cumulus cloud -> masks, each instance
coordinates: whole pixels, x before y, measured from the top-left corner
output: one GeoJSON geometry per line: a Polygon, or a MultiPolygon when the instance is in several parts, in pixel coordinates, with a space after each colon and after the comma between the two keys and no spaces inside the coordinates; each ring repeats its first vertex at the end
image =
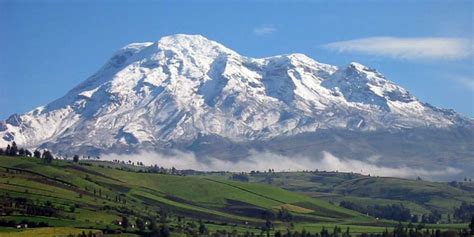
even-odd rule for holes
{"type": "Polygon", "coordinates": [[[339,158],[327,152],[323,152],[321,158],[310,158],[302,156],[289,157],[269,152],[263,152],[251,151],[249,157],[235,161],[224,160],[215,158],[197,158],[192,152],[184,152],[175,150],[168,154],[157,153],[153,152],[143,152],[139,154],[131,155],[121,155],[113,154],[103,155],[101,159],[110,160],[116,160],[138,162],[142,162],[146,165],[157,165],[167,167],[174,167],[178,169],[190,169],[204,171],[219,171],[248,172],[252,170],[257,170],[264,171],[270,168],[276,171],[286,171],[319,170],[347,172],[353,172],[378,176],[397,177],[416,177],[418,176],[430,179],[458,174],[462,171],[448,166],[445,170],[429,170],[418,168],[412,168],[403,166],[397,167],[389,167],[381,166],[376,163],[380,158],[374,156],[365,161],[346,159],[339,158]]]}
{"type": "Polygon", "coordinates": [[[468,57],[473,53],[472,44],[470,40],[462,38],[423,37],[417,38],[380,37],[370,37],[344,41],[333,42],[324,45],[322,47],[342,53],[358,53],[379,56],[389,57],[398,59],[419,60],[425,59],[438,60],[451,60],[460,59],[468,57]]]}
{"type": "Polygon", "coordinates": [[[255,35],[260,36],[264,36],[269,35],[277,31],[277,30],[274,26],[270,25],[263,25],[261,26],[255,27],[253,31],[255,35]]]}

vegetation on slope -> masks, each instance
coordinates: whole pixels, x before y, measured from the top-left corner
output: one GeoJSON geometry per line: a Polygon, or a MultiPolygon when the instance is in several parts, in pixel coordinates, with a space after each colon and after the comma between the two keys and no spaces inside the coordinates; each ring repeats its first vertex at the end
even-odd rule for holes
{"type": "Polygon", "coordinates": [[[98,235],[102,233],[129,233],[152,236],[187,235],[259,235],[316,236],[320,237],[362,235],[369,233],[388,236],[404,236],[412,231],[417,236],[430,236],[437,233],[434,229],[456,229],[451,232],[441,231],[438,233],[454,233],[457,237],[468,233],[467,221],[471,217],[472,201],[472,191],[467,184],[450,185],[441,183],[398,179],[370,177],[354,174],[319,172],[276,173],[272,171],[245,173],[182,171],[160,167],[91,160],[81,160],[77,157],[71,161],[51,159],[50,154],[44,155],[33,152],[34,157],[0,156],[0,236],[14,233],[18,236],[60,234],[98,235]],[[454,210],[450,221],[443,225],[431,224],[440,220],[416,219],[409,212],[420,214],[427,210],[444,211],[447,205],[436,205],[432,198],[457,201],[464,204],[454,210]],[[402,189],[409,195],[397,195],[392,190],[402,189]],[[397,219],[400,215],[405,224],[383,219],[397,219]],[[447,185],[448,194],[442,192],[447,185]],[[420,222],[414,225],[407,222],[420,222]]]}

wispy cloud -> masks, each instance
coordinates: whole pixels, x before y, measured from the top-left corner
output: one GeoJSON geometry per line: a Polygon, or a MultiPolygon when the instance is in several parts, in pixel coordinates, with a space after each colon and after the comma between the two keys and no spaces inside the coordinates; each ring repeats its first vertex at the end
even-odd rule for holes
{"type": "Polygon", "coordinates": [[[472,91],[474,91],[474,78],[465,76],[453,76],[449,78],[451,79],[458,83],[459,85],[472,91]]]}
{"type": "Polygon", "coordinates": [[[260,25],[262,26],[255,27],[253,31],[255,35],[260,36],[264,36],[272,34],[278,30],[272,25],[260,25]]]}
{"type": "Polygon", "coordinates": [[[347,172],[354,172],[379,176],[402,177],[416,177],[418,176],[429,179],[436,179],[452,175],[459,174],[461,170],[450,167],[446,167],[442,170],[428,170],[421,168],[415,168],[403,166],[395,167],[382,166],[377,164],[379,157],[375,156],[365,161],[341,158],[339,158],[327,152],[323,152],[322,157],[318,158],[311,158],[303,156],[299,156],[289,157],[269,152],[263,152],[251,151],[248,157],[235,161],[224,160],[210,157],[206,158],[197,158],[193,152],[185,152],[174,150],[167,154],[152,152],[144,152],[132,155],[121,155],[113,154],[103,155],[101,159],[108,160],[117,160],[137,162],[142,162],[146,165],[151,165],[155,164],[169,168],[174,167],[180,169],[191,169],[205,171],[228,171],[239,172],[243,171],[248,172],[252,170],[258,170],[262,171],[271,168],[277,171],[292,171],[313,170],[317,169],[321,170],[347,172]]]}
{"type": "Polygon", "coordinates": [[[371,37],[345,41],[331,42],[322,46],[328,49],[343,53],[347,52],[389,57],[398,59],[419,60],[427,59],[432,60],[451,60],[460,59],[468,57],[473,53],[472,44],[469,39],[459,38],[425,37],[415,38],[382,37],[371,37]]]}

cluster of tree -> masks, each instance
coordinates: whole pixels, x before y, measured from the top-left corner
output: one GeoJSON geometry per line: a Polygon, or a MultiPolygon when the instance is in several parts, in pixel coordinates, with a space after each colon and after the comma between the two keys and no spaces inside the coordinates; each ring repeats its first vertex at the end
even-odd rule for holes
{"type": "MultiPolygon", "coordinates": [[[[330,230],[324,227],[323,227],[320,232],[314,233],[309,232],[304,229],[301,231],[292,231],[289,229],[282,231],[278,230],[274,232],[274,237],[350,237],[354,236],[363,237],[465,237],[472,236],[474,233],[473,227],[469,230],[467,229],[452,231],[454,230],[448,230],[442,231],[438,229],[424,229],[424,225],[415,226],[411,224],[406,225],[400,224],[391,231],[386,230],[382,233],[352,233],[349,227],[344,230],[337,226],[330,230]]],[[[242,236],[246,237],[259,236],[270,236],[270,232],[268,229],[262,228],[260,233],[256,236],[254,232],[236,233],[238,232],[217,231],[210,236],[242,236]]]]}
{"type": "MultiPolygon", "coordinates": [[[[390,205],[386,206],[376,205],[363,206],[352,202],[347,201],[343,201],[339,204],[343,207],[350,209],[376,217],[400,221],[410,221],[414,223],[418,222],[434,224],[439,223],[442,219],[442,215],[439,211],[435,210],[431,213],[420,215],[411,215],[410,210],[402,205],[390,205]]],[[[454,210],[454,213],[451,219],[451,215],[447,215],[448,219],[447,223],[458,222],[468,222],[474,214],[474,203],[463,202],[459,207],[454,210]]]]}
{"type": "Polygon", "coordinates": [[[159,225],[156,220],[158,219],[157,217],[149,218],[137,217],[135,221],[131,221],[128,217],[122,215],[122,219],[119,223],[121,227],[125,230],[132,228],[136,228],[137,229],[140,236],[159,237],[169,237],[171,233],[170,229],[166,223],[162,223],[159,225]]]}
{"type": "MultiPolygon", "coordinates": [[[[137,164],[144,167],[138,168],[140,169],[135,169],[127,167],[118,167],[114,168],[116,169],[129,172],[148,173],[164,174],[171,175],[185,176],[187,174],[195,174],[196,172],[188,170],[179,170],[174,167],[170,168],[166,168],[162,166],[154,165],[146,167],[142,162],[137,162],[136,164],[137,164]]],[[[135,162],[133,162],[127,163],[123,161],[119,161],[115,163],[117,163],[125,165],[126,164],[131,165],[135,167],[135,162]]],[[[113,168],[109,166],[108,166],[107,168],[113,168]]],[[[104,167],[106,166],[101,166],[104,167]]]]}
{"type": "Polygon", "coordinates": [[[276,237],[328,237],[351,237],[350,229],[348,226],[344,232],[343,232],[341,228],[337,226],[335,226],[331,232],[327,229],[324,226],[319,233],[313,233],[309,232],[304,229],[300,232],[296,231],[292,232],[288,228],[287,231],[282,233],[281,231],[276,231],[274,235],[276,237]]]}
{"type": "Polygon", "coordinates": [[[462,222],[467,222],[472,218],[474,218],[474,203],[469,203],[471,204],[464,202],[460,205],[460,207],[455,209],[453,217],[457,220],[458,220],[462,222]]]}
{"type": "MultiPolygon", "coordinates": [[[[470,226],[471,230],[466,229],[460,230],[448,230],[442,231],[438,229],[424,229],[424,226],[420,225],[416,226],[409,224],[406,226],[400,223],[391,232],[387,229],[382,233],[357,233],[357,235],[351,232],[350,228],[348,227],[343,231],[340,227],[336,226],[331,231],[323,227],[319,233],[311,233],[303,229],[301,232],[295,231],[293,232],[288,229],[286,232],[276,231],[274,234],[275,237],[343,237],[349,237],[353,236],[366,237],[466,237],[474,235],[474,217],[470,226]]],[[[248,233],[242,236],[254,236],[248,233]]]]}
{"type": "Polygon", "coordinates": [[[19,148],[15,142],[12,142],[12,145],[8,144],[4,151],[1,147],[0,150],[0,155],[26,157],[33,157],[42,159],[47,163],[51,163],[54,158],[54,157],[50,151],[46,150],[41,153],[41,151],[37,150],[35,150],[32,154],[28,149],[20,148],[19,148]]]}
{"type": "Polygon", "coordinates": [[[280,208],[277,213],[272,212],[274,211],[268,210],[263,210],[261,213],[261,218],[265,220],[267,220],[266,221],[261,228],[262,230],[267,231],[274,229],[274,226],[272,222],[274,220],[279,220],[283,222],[289,222],[293,221],[293,216],[290,211],[285,208],[280,208]]]}
{"type": "Polygon", "coordinates": [[[20,215],[43,216],[49,216],[47,217],[57,216],[58,212],[58,208],[57,210],[49,200],[43,203],[39,202],[33,202],[32,200],[22,197],[12,197],[8,195],[2,195],[0,198],[1,203],[0,204],[0,215],[8,215],[6,216],[15,215],[20,215]]]}
{"type": "Polygon", "coordinates": [[[439,223],[442,217],[441,213],[440,213],[436,210],[428,214],[423,214],[421,217],[421,222],[424,223],[429,223],[434,224],[439,223]]]}
{"type": "MultiPolygon", "coordinates": [[[[54,157],[50,151],[49,150],[45,150],[41,156],[41,157],[45,162],[49,164],[50,163],[53,161],[54,157]]],[[[34,151],[37,152],[37,151],[38,150],[34,151]]]]}
{"type": "Polygon", "coordinates": [[[208,235],[209,233],[209,231],[207,227],[203,221],[201,220],[200,219],[197,223],[193,221],[183,223],[183,224],[179,226],[179,230],[175,230],[185,234],[187,235],[185,236],[199,236],[208,235]]]}
{"type": "MultiPolygon", "coordinates": [[[[179,170],[174,167],[166,168],[162,166],[155,165],[145,166],[144,162],[139,161],[137,162],[133,162],[130,160],[126,162],[118,160],[112,160],[113,163],[119,164],[124,166],[119,166],[115,167],[115,169],[129,172],[148,173],[164,174],[171,175],[176,175],[181,176],[190,175],[205,174],[206,172],[197,171],[193,170],[179,170]],[[127,167],[127,165],[132,166],[140,166],[136,168],[127,167]]],[[[73,159],[74,163],[79,161],[79,156],[75,155],[74,154],[73,159]]],[[[98,165],[99,167],[112,169],[112,166],[98,165]]],[[[88,163],[78,163],[81,165],[92,166],[92,164],[88,163]]]]}
{"type": "Polygon", "coordinates": [[[262,172],[258,170],[254,170],[250,171],[250,175],[254,175],[263,173],[264,174],[268,174],[266,173],[270,174],[274,174],[275,173],[274,169],[268,169],[268,171],[264,171],[262,172]]]}
{"type": "MultiPolygon", "coordinates": [[[[76,235],[79,237],[97,237],[97,234],[92,232],[93,231],[89,231],[86,235],[86,232],[84,231],[81,232],[83,233],[76,235]]],[[[100,236],[102,236],[101,233],[100,236]]]]}
{"type": "Polygon", "coordinates": [[[152,173],[166,174],[177,175],[181,175],[181,172],[174,167],[170,168],[165,168],[161,166],[161,167],[155,164],[156,165],[150,166],[147,170],[147,172],[152,173]]]}
{"type": "Polygon", "coordinates": [[[243,173],[233,173],[231,177],[232,180],[234,180],[242,182],[249,182],[249,177],[246,173],[242,172],[243,173]]]}
{"type": "Polygon", "coordinates": [[[385,236],[402,237],[467,237],[473,235],[474,231],[471,226],[471,229],[453,230],[448,230],[442,231],[438,229],[432,229],[424,228],[424,225],[422,224],[415,226],[411,223],[406,226],[400,223],[396,227],[391,234],[386,231],[385,236]]]}
{"type": "Polygon", "coordinates": [[[365,206],[361,205],[348,201],[341,201],[340,206],[363,213],[367,214],[374,217],[393,220],[400,221],[407,221],[411,220],[412,215],[409,209],[405,207],[401,204],[383,205],[371,205],[365,206]]]}
{"type": "Polygon", "coordinates": [[[9,143],[7,146],[4,151],[1,147],[0,150],[0,155],[13,156],[32,156],[32,154],[29,150],[22,148],[18,148],[17,144],[14,142],[12,142],[11,146],[9,143]]]}
{"type": "MultiPolygon", "coordinates": [[[[123,209],[114,209],[122,214],[121,219],[116,221],[115,224],[120,226],[122,231],[136,234],[140,236],[161,237],[166,237],[170,236],[171,232],[178,233],[188,236],[208,236],[210,232],[207,227],[206,224],[214,222],[207,222],[190,218],[183,216],[177,215],[171,210],[164,207],[160,207],[157,212],[140,211],[136,211],[136,209],[124,206],[123,209]],[[173,226],[169,224],[173,222],[173,226]]],[[[103,231],[106,233],[117,233],[109,228],[103,231]]]]}
{"type": "Polygon", "coordinates": [[[293,220],[293,216],[290,211],[289,212],[286,208],[282,208],[278,210],[277,217],[280,220],[286,222],[291,222],[293,220]]]}
{"type": "MultiPolygon", "coordinates": [[[[134,166],[136,165],[139,166],[145,166],[143,162],[139,161],[138,162],[134,162],[130,160],[129,160],[126,162],[122,160],[115,160],[115,159],[111,161],[114,163],[121,164],[125,165],[126,164],[134,166]]],[[[100,158],[98,157],[97,157],[98,159],[100,158]]]]}
{"type": "Polygon", "coordinates": [[[0,226],[3,227],[15,227],[19,225],[26,226],[29,228],[42,227],[47,227],[49,226],[48,223],[44,222],[37,222],[25,220],[20,221],[12,220],[0,219],[0,226]]]}

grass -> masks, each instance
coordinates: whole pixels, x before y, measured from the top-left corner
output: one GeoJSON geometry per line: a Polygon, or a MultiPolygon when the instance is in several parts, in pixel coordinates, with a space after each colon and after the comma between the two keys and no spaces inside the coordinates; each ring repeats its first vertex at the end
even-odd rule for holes
{"type": "Polygon", "coordinates": [[[470,203],[474,202],[474,183],[467,182],[461,183],[456,186],[443,182],[433,182],[427,181],[385,177],[371,177],[358,174],[331,172],[283,172],[270,174],[266,173],[255,174],[250,176],[250,182],[268,184],[294,192],[303,193],[316,199],[329,201],[336,204],[342,201],[351,201],[362,205],[375,204],[383,205],[394,204],[401,204],[410,209],[413,214],[427,214],[435,210],[444,213],[452,214],[454,209],[460,206],[461,202],[466,202],[470,203]]]}
{"type": "Polygon", "coordinates": [[[11,231],[4,233],[0,232],[0,237],[29,237],[33,236],[38,237],[63,236],[67,236],[71,235],[76,236],[79,234],[85,233],[86,235],[90,233],[97,234],[102,234],[102,231],[98,230],[86,229],[80,229],[69,227],[44,227],[46,228],[24,229],[26,230],[16,231],[11,231]]]}
{"type": "MultiPolygon", "coordinates": [[[[0,195],[11,197],[25,197],[36,203],[51,203],[58,211],[55,217],[14,215],[0,217],[5,220],[45,222],[54,227],[77,227],[94,229],[119,228],[114,222],[128,215],[132,222],[138,217],[157,216],[164,211],[190,218],[208,220],[215,223],[222,222],[240,225],[247,222],[255,228],[265,223],[261,216],[263,211],[274,212],[281,208],[285,208],[297,217],[315,221],[333,221],[348,220],[360,216],[360,214],[305,195],[291,192],[280,188],[262,184],[237,182],[219,178],[196,176],[184,176],[127,171],[129,166],[111,168],[91,162],[83,165],[57,160],[48,165],[36,158],[0,157],[0,195]]],[[[280,221],[275,221],[275,225],[281,225],[280,221]]]]}
{"type": "MultiPolygon", "coordinates": [[[[103,230],[107,229],[116,230],[122,228],[115,223],[125,215],[133,224],[137,218],[159,218],[164,220],[173,230],[181,226],[183,217],[187,222],[205,221],[211,231],[219,230],[260,233],[260,228],[266,222],[262,214],[270,212],[276,214],[281,209],[287,209],[294,217],[292,230],[318,232],[324,227],[331,231],[336,225],[344,230],[348,227],[355,232],[379,233],[396,225],[396,222],[376,219],[338,206],[339,201],[348,200],[359,203],[384,204],[403,203],[415,213],[425,213],[433,209],[447,210],[457,203],[473,200],[473,194],[462,189],[449,186],[443,183],[385,178],[370,177],[354,174],[332,173],[288,173],[256,174],[250,176],[250,182],[231,181],[228,173],[209,173],[187,176],[138,172],[139,167],[105,162],[84,161],[79,164],[66,161],[55,160],[52,164],[45,164],[39,159],[32,158],[4,157],[0,156],[0,197],[22,197],[40,205],[50,202],[57,211],[54,217],[25,215],[14,212],[0,218],[4,220],[43,222],[51,226],[50,228],[37,228],[31,231],[8,228],[0,228],[0,234],[16,234],[20,236],[45,236],[49,233],[64,233],[70,231],[103,230]],[[450,194],[445,194],[442,190],[447,190],[450,194]],[[400,194],[407,193],[406,197],[400,194]]],[[[276,230],[286,230],[291,224],[278,219],[273,221],[276,230]]],[[[465,225],[438,225],[439,228],[465,228],[465,225]]],[[[132,235],[138,230],[130,228],[126,230],[132,235]]],[[[180,235],[179,231],[173,231],[174,236],[180,235]]]]}

